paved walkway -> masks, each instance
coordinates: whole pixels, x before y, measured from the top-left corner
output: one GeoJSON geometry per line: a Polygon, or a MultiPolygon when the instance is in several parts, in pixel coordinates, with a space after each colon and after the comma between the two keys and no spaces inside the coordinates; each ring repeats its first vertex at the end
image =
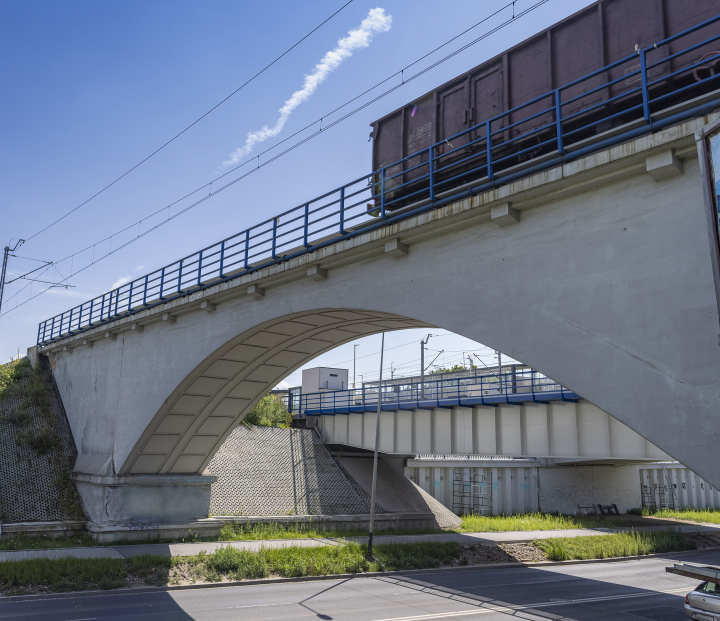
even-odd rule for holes
{"type": "MultiPolygon", "coordinates": [[[[179,556],[190,556],[201,552],[210,553],[225,546],[252,551],[257,551],[262,548],[313,547],[336,545],[345,540],[332,538],[305,539],[254,540],[250,541],[123,545],[37,550],[0,551],[0,562],[41,558],[54,559],[70,557],[79,558],[114,558],[119,559],[142,555],[179,556]]],[[[539,539],[593,536],[633,530],[640,532],[657,532],[666,530],[670,527],[685,533],[720,533],[720,525],[702,524],[684,524],[678,525],[624,528],[572,529],[565,530],[464,533],[445,533],[418,535],[405,535],[375,536],[375,543],[455,542],[467,545],[492,545],[500,543],[521,543],[539,539]]],[[[367,543],[367,537],[351,537],[346,540],[367,543]]]]}

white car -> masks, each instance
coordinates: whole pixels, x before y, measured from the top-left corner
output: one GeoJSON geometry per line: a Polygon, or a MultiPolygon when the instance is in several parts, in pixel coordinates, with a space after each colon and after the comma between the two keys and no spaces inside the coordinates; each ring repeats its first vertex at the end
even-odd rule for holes
{"type": "Polygon", "coordinates": [[[720,585],[710,582],[703,582],[693,591],[686,595],[684,607],[686,617],[699,621],[720,621],[720,585]]]}

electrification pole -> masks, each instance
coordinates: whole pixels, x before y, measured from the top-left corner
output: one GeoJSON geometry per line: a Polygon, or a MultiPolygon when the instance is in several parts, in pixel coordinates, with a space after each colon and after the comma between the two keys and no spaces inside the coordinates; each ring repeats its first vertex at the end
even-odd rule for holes
{"type": "Polygon", "coordinates": [[[1,312],[5,280],[6,280],[6,272],[8,257],[10,252],[14,252],[25,241],[20,239],[15,245],[12,249],[7,245],[4,249],[4,255],[3,259],[2,270],[0,273],[0,310],[1,312]]]}
{"type": "Polygon", "coordinates": [[[358,343],[354,345],[353,354],[353,390],[355,390],[356,386],[356,348],[358,347],[358,343]]]}
{"type": "Polygon", "coordinates": [[[433,334],[428,334],[425,338],[420,340],[421,348],[421,352],[420,385],[421,389],[424,393],[424,370],[425,372],[424,357],[425,347],[433,334]]]}

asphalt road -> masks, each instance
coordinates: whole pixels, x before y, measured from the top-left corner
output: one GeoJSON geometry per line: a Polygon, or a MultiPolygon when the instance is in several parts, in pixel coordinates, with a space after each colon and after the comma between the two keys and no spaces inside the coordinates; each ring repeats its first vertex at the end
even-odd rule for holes
{"type": "Polygon", "coordinates": [[[665,573],[664,567],[677,560],[713,564],[720,564],[720,551],[671,555],[666,559],[544,567],[529,567],[486,570],[430,571],[415,575],[190,590],[138,594],[122,593],[93,597],[11,602],[0,602],[0,620],[67,621],[92,621],[126,619],[137,621],[313,620],[352,621],[411,621],[451,619],[494,621],[517,619],[536,621],[642,621],[680,621],[685,618],[682,608],[685,593],[698,585],[697,581],[665,573]]]}

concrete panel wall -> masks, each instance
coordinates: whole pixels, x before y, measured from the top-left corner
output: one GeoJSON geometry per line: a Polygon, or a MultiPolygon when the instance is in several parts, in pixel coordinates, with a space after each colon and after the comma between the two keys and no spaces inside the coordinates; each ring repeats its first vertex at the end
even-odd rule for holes
{"type": "Polygon", "coordinates": [[[537,510],[537,467],[493,467],[489,464],[483,467],[472,467],[433,465],[423,466],[411,465],[405,468],[405,476],[417,484],[448,508],[460,515],[464,513],[475,513],[493,515],[520,513],[537,510]]]}
{"type": "Polygon", "coordinates": [[[644,500],[645,505],[655,504],[658,508],[664,503],[671,503],[676,508],[720,509],[720,492],[705,480],[686,468],[670,465],[665,467],[641,468],[639,470],[643,488],[644,500]]]}

